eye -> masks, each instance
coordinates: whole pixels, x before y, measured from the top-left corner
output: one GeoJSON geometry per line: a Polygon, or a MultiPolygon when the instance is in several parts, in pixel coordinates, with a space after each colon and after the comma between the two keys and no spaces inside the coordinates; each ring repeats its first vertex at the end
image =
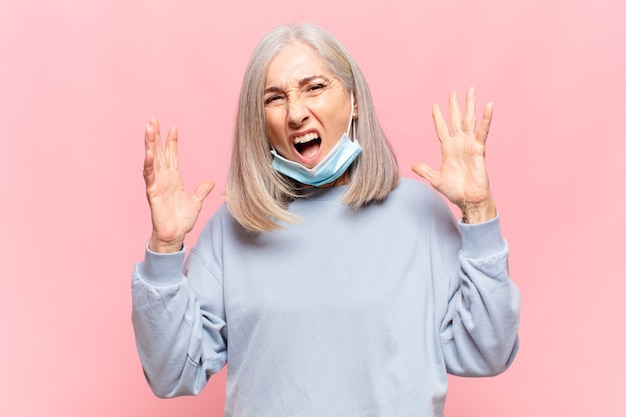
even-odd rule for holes
{"type": "Polygon", "coordinates": [[[284,95],[278,94],[274,94],[265,99],[264,104],[267,106],[275,106],[280,104],[283,103],[285,98],[284,95]]]}
{"type": "Polygon", "coordinates": [[[325,84],[321,83],[315,83],[317,84],[312,84],[307,86],[304,91],[304,94],[309,97],[311,97],[316,96],[320,94],[325,90],[326,86],[325,84]]]}

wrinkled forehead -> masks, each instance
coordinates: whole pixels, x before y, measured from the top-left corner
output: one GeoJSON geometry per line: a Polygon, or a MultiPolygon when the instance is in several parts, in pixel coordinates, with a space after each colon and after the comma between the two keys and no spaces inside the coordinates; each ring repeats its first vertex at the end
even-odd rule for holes
{"type": "Polygon", "coordinates": [[[294,88],[298,86],[303,79],[307,79],[318,76],[330,79],[336,77],[326,61],[318,52],[309,46],[302,43],[294,43],[289,45],[276,54],[269,63],[265,81],[265,88],[273,87],[286,88],[294,88]]]}

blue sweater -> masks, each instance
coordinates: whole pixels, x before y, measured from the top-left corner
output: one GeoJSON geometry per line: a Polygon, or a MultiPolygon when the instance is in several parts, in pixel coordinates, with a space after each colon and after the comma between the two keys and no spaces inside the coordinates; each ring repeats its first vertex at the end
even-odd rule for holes
{"type": "Polygon", "coordinates": [[[478,225],[458,224],[437,192],[417,181],[403,179],[385,201],[356,211],[340,202],[345,186],[314,191],[306,198],[292,202],[289,209],[302,220],[273,232],[251,234],[241,229],[223,206],[213,215],[184,262],[185,253],[157,254],[147,250],[144,261],[136,265],[132,280],[133,318],[139,354],[150,386],[157,396],[166,397],[199,393],[210,377],[228,363],[226,417],[393,417],[442,416],[447,388],[447,373],[468,376],[496,375],[508,367],[516,353],[520,294],[508,274],[508,246],[501,236],[498,218],[478,225]]]}

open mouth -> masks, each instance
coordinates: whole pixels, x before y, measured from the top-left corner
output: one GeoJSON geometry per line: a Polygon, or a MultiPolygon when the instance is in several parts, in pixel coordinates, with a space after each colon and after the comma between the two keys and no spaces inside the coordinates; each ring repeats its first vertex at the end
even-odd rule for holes
{"type": "Polygon", "coordinates": [[[308,159],[315,157],[319,153],[321,145],[321,139],[317,133],[307,133],[307,134],[294,138],[294,146],[296,150],[303,158],[308,159]]]}

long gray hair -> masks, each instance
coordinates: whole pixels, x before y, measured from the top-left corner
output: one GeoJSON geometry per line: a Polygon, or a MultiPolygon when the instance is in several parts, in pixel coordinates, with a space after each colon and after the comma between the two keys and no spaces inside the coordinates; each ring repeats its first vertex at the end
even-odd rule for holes
{"type": "Polygon", "coordinates": [[[275,56],[289,46],[295,44],[304,44],[315,50],[326,64],[329,70],[342,84],[348,93],[353,93],[358,107],[358,118],[353,123],[353,135],[358,139],[363,151],[350,167],[350,182],[342,201],[357,210],[373,202],[383,200],[397,184],[399,175],[396,158],[378,122],[368,85],[359,67],[342,44],[332,35],[320,27],[306,23],[281,25],[268,33],[255,48],[245,73],[240,93],[233,149],[226,193],[227,205],[232,216],[245,228],[252,232],[269,231],[279,228],[279,221],[293,222],[298,220],[288,210],[289,202],[299,197],[302,186],[274,170],[270,151],[270,144],[266,126],[263,96],[268,68],[275,56]]]}

